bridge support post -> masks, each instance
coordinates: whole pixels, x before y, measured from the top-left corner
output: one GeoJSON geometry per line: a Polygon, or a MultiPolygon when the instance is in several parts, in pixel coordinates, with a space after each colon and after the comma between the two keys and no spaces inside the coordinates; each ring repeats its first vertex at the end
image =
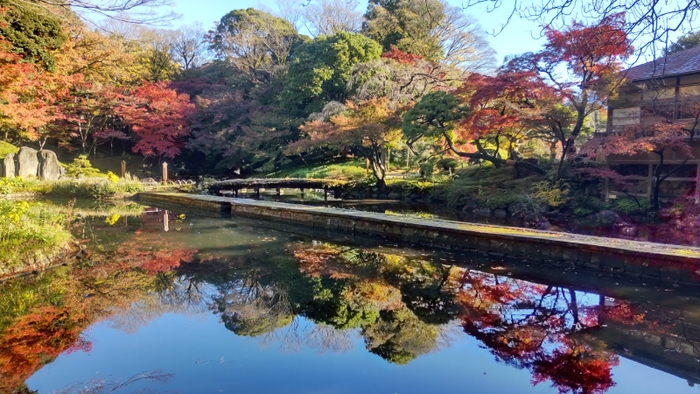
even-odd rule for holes
{"type": "Polygon", "coordinates": [[[324,201],[328,201],[328,187],[326,184],[324,187],[324,201]]]}

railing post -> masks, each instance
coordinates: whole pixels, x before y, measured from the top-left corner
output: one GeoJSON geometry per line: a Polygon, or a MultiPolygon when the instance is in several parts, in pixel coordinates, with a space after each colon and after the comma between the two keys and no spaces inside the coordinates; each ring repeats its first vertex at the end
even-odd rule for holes
{"type": "Polygon", "coordinates": [[[122,160],[121,163],[121,178],[125,178],[126,176],[126,161],[122,160]]]}
{"type": "Polygon", "coordinates": [[[162,167],[163,167],[162,176],[163,181],[163,185],[165,185],[167,184],[168,176],[168,171],[167,166],[168,166],[166,162],[163,162],[162,167]]]}
{"type": "Polygon", "coordinates": [[[653,164],[649,162],[648,167],[648,176],[647,180],[648,184],[647,191],[647,201],[651,202],[652,198],[652,194],[653,186],[652,184],[653,180],[653,164]]]}
{"type": "Polygon", "coordinates": [[[700,163],[697,164],[696,177],[696,182],[695,199],[695,203],[696,205],[700,205],[700,163]]]}

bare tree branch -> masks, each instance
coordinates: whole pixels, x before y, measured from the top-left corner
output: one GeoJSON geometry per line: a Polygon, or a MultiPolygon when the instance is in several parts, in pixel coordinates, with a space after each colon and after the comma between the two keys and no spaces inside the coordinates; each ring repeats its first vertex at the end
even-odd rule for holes
{"type": "Polygon", "coordinates": [[[507,2],[500,0],[467,0],[462,4],[465,9],[480,7],[485,8],[487,12],[493,12],[498,9],[509,7],[510,11],[509,15],[495,34],[500,34],[515,16],[559,29],[569,25],[573,19],[582,20],[601,20],[607,16],[622,12],[626,14],[626,32],[635,45],[639,56],[648,55],[654,58],[659,57],[661,51],[667,48],[670,41],[677,33],[686,33],[694,30],[700,11],[700,0],[689,0],[676,2],[655,0],[546,0],[534,1],[514,0],[507,2]]]}
{"type": "Polygon", "coordinates": [[[93,17],[113,19],[132,24],[140,24],[159,25],[166,24],[180,17],[171,10],[166,10],[175,5],[172,0],[12,0],[18,3],[24,3],[42,6],[46,8],[62,8],[76,12],[80,17],[89,21],[94,24],[93,17]]]}

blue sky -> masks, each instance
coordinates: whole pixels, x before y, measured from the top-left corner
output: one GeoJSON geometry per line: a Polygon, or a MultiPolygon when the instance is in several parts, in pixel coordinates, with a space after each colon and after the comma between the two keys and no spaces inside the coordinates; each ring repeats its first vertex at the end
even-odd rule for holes
{"type": "MultiPolygon", "coordinates": [[[[272,9],[276,8],[274,1],[244,0],[227,1],[215,0],[176,0],[176,12],[182,15],[182,20],[174,24],[175,27],[179,23],[190,23],[194,21],[201,21],[205,28],[211,28],[214,23],[231,10],[250,7],[259,8],[263,6],[272,9]]],[[[502,61],[504,56],[539,50],[545,39],[536,39],[541,33],[540,27],[535,23],[514,18],[504,31],[495,37],[487,35],[490,44],[497,52],[498,61],[502,61]]],[[[503,9],[489,14],[483,9],[470,9],[465,12],[475,18],[486,32],[500,29],[503,21],[507,18],[507,10],[503,9]]],[[[363,11],[366,9],[366,0],[361,0],[361,5],[357,8],[363,11]]],[[[461,6],[461,0],[447,0],[455,6],[461,6]]]]}

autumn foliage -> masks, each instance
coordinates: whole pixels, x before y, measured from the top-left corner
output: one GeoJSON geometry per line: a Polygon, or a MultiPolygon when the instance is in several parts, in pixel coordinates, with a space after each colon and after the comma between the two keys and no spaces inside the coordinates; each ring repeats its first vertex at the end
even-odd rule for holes
{"type": "Polygon", "coordinates": [[[167,88],[164,83],[146,83],[131,92],[131,97],[123,98],[123,104],[117,107],[116,112],[130,125],[137,137],[137,141],[133,148],[134,152],[140,153],[146,156],[174,158],[179,155],[184,145],[184,138],[188,136],[190,132],[188,121],[188,116],[194,111],[194,105],[190,102],[188,94],[179,94],[175,91],[167,88]]]}
{"type": "Polygon", "coordinates": [[[61,113],[55,105],[58,99],[66,93],[66,88],[55,75],[49,74],[31,63],[23,62],[21,56],[13,53],[11,44],[0,36],[0,99],[3,104],[0,108],[0,126],[7,131],[9,129],[19,130],[22,137],[35,141],[39,139],[41,130],[46,124],[61,118],[61,113]]]}
{"type": "Polygon", "coordinates": [[[384,52],[381,56],[382,58],[391,59],[396,61],[401,64],[406,65],[411,65],[415,64],[419,60],[425,59],[422,56],[411,53],[405,52],[397,48],[393,45],[391,45],[391,50],[384,52]]]}
{"type": "Polygon", "coordinates": [[[600,323],[598,317],[603,309],[599,306],[578,306],[577,296],[573,290],[561,289],[483,273],[466,271],[462,279],[465,288],[457,295],[460,304],[464,309],[462,321],[465,332],[482,341],[499,360],[531,371],[533,385],[549,381],[560,393],[589,394],[602,394],[614,385],[611,370],[618,362],[617,357],[602,349],[595,339],[587,335],[586,331],[598,327],[600,323]]]}

